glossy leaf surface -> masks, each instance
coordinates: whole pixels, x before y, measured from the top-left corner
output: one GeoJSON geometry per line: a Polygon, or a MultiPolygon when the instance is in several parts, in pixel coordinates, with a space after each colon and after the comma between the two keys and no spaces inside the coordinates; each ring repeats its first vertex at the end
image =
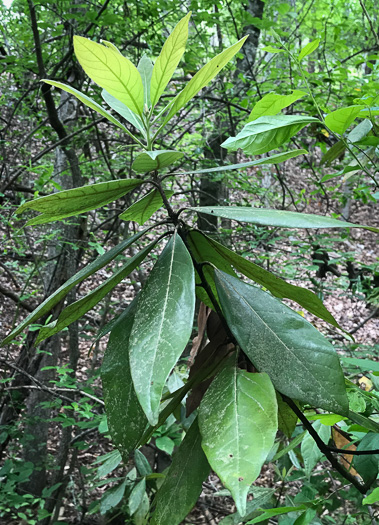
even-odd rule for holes
{"type": "Polygon", "coordinates": [[[202,436],[202,443],[203,449],[212,468],[220,478],[223,483],[231,492],[239,513],[244,516],[246,509],[246,498],[250,486],[259,475],[262,466],[274,442],[277,429],[277,407],[275,391],[267,374],[253,374],[246,371],[237,369],[233,357],[216,377],[207,391],[201,403],[199,411],[199,425],[202,436]]]}
{"type": "Polygon", "coordinates": [[[16,212],[18,214],[23,213],[27,208],[41,213],[41,215],[29,220],[25,225],[33,225],[46,223],[56,221],[83,213],[103,206],[123,196],[130,191],[140,185],[142,181],[138,179],[123,179],[84,186],[77,188],[55,193],[26,202],[19,207],[16,212]]]}
{"type": "Polygon", "coordinates": [[[249,285],[216,269],[215,280],[220,302],[229,327],[243,350],[258,370],[269,375],[276,389],[289,397],[345,416],[348,411],[348,401],[346,393],[344,376],[335,350],[323,335],[306,320],[266,292],[254,286],[249,285]]]}
{"type": "Polygon", "coordinates": [[[303,91],[298,90],[294,90],[290,95],[281,95],[274,93],[269,93],[261,98],[262,99],[257,102],[250,114],[248,121],[249,122],[253,121],[260,117],[268,115],[275,115],[285,108],[289,106],[293,103],[306,95],[307,93],[303,91]]]}
{"type": "Polygon", "coordinates": [[[201,447],[201,436],[199,431],[197,418],[195,419],[175,454],[174,454],[172,463],[166,474],[165,480],[159,490],[156,499],[156,509],[154,513],[152,521],[153,525],[180,525],[196,503],[202,489],[202,483],[206,478],[210,469],[207,459],[201,447]]]}
{"type": "Polygon", "coordinates": [[[143,126],[142,121],[139,116],[129,109],[127,106],[105,90],[103,89],[101,94],[104,101],[115,111],[136,128],[144,134],[146,133],[143,126]]]}
{"type": "Polygon", "coordinates": [[[125,127],[106,110],[101,106],[89,97],[83,93],[69,86],[59,82],[43,79],[43,82],[56,87],[65,91],[73,95],[77,98],[83,103],[87,106],[94,110],[121,129],[125,131],[125,127]]]}
{"type": "Polygon", "coordinates": [[[314,122],[320,122],[317,118],[295,115],[277,115],[275,116],[263,116],[245,125],[241,132],[235,137],[229,137],[221,146],[231,151],[235,151],[241,149],[247,154],[256,155],[265,153],[278,148],[285,143],[307,125],[314,122]]]}
{"type": "Polygon", "coordinates": [[[104,356],[101,368],[101,375],[105,405],[109,430],[114,444],[119,448],[125,461],[129,460],[129,454],[137,445],[148,423],[145,415],[139,403],[133,384],[130,372],[129,355],[129,341],[138,298],[136,298],[120,317],[112,330],[104,356]]]}
{"type": "Polygon", "coordinates": [[[60,314],[58,319],[41,328],[36,344],[57,333],[80,318],[97,304],[119,283],[126,277],[143,261],[153,248],[157,241],[154,241],[134,256],[110,277],[90,293],[73,303],[67,306],[60,314]]]}
{"type": "Polygon", "coordinates": [[[76,57],[86,73],[93,81],[123,103],[134,112],[141,115],[143,111],[144,99],[143,86],[141,76],[136,67],[126,58],[119,53],[107,46],[102,45],[80,36],[74,36],[74,48],[76,57]]]}
{"type": "Polygon", "coordinates": [[[339,134],[343,134],[354,121],[365,106],[357,105],[339,109],[328,114],[325,118],[325,123],[328,128],[334,132],[339,134]]]}
{"type": "Polygon", "coordinates": [[[122,253],[131,245],[139,239],[147,230],[144,230],[125,240],[87,265],[69,279],[59,288],[54,292],[45,300],[17,326],[4,340],[2,344],[8,343],[29,325],[51,311],[52,308],[65,298],[70,290],[85,279],[105,266],[122,253]]]}
{"type": "Polygon", "coordinates": [[[151,425],[155,425],[158,420],[160,401],[162,392],[166,379],[183,351],[191,334],[195,302],[195,294],[194,271],[191,258],[180,237],[175,233],[166,246],[153,269],[144,287],[141,291],[130,340],[130,359],[133,382],[140,402],[151,425]]]}
{"type": "Polygon", "coordinates": [[[244,37],[235,44],[231,46],[219,54],[198,71],[181,92],[175,97],[168,114],[164,121],[165,124],[202,89],[210,82],[233,57],[241,48],[247,37],[244,37]]]}
{"type": "Polygon", "coordinates": [[[183,157],[183,153],[174,151],[166,150],[155,150],[153,151],[147,151],[139,154],[135,160],[132,165],[132,169],[138,173],[144,173],[157,170],[160,170],[167,167],[175,162],[179,159],[183,157]]]}
{"type": "Polygon", "coordinates": [[[242,222],[246,222],[266,226],[293,228],[362,228],[379,233],[379,228],[357,224],[339,220],[324,216],[279,210],[275,210],[237,206],[221,206],[217,207],[207,206],[201,207],[193,207],[188,209],[199,212],[242,222]]]}
{"type": "MultiPolygon", "coordinates": [[[[156,189],[155,189],[137,201],[133,204],[124,212],[118,217],[123,220],[129,220],[134,221],[141,225],[142,225],[163,205],[163,201],[160,192],[156,189]]],[[[173,195],[174,191],[165,191],[166,198],[169,198],[173,195]]]]}
{"type": "Polygon", "coordinates": [[[184,53],[188,36],[188,26],[191,13],[190,11],[185,17],[180,20],[164,44],[160,54],[156,61],[152,72],[150,93],[152,106],[155,106],[164,90],[174,73],[184,53]]]}

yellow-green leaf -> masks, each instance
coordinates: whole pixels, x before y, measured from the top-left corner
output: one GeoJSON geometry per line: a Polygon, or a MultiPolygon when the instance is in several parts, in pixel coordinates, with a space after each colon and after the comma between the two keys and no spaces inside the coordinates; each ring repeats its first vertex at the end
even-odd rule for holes
{"type": "Polygon", "coordinates": [[[139,154],[135,160],[132,165],[132,169],[138,173],[144,173],[157,170],[160,170],[167,167],[173,163],[184,155],[182,152],[178,152],[169,150],[157,150],[153,151],[147,151],[139,154]]]}
{"type": "Polygon", "coordinates": [[[295,90],[289,95],[281,95],[273,93],[269,93],[256,103],[249,117],[248,122],[250,122],[262,116],[269,115],[275,115],[285,108],[306,95],[307,93],[299,90],[295,90]]]}
{"type": "Polygon", "coordinates": [[[361,111],[365,107],[361,105],[357,105],[339,109],[328,114],[325,118],[325,123],[328,128],[334,132],[339,134],[343,134],[353,122],[357,117],[361,111]]]}
{"type": "Polygon", "coordinates": [[[140,115],[143,113],[144,98],[142,80],[140,74],[135,66],[126,58],[119,53],[107,46],[101,45],[83,37],[74,36],[74,48],[76,56],[87,75],[95,82],[109,93],[125,104],[130,109],[140,115]]]}
{"type": "Polygon", "coordinates": [[[308,43],[301,51],[298,57],[299,60],[301,60],[306,56],[310,54],[318,48],[320,41],[320,39],[317,39],[313,41],[308,43]]]}

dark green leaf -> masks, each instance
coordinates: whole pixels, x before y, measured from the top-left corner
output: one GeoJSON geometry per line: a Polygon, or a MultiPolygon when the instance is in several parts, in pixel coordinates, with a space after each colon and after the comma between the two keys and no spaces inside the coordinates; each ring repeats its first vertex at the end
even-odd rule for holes
{"type": "MultiPolygon", "coordinates": [[[[320,165],[323,165],[330,166],[332,162],[342,155],[346,148],[345,143],[341,140],[337,142],[324,154],[321,160],[320,165]]],[[[325,175],[321,180],[321,182],[324,182],[328,180],[329,175],[325,175]]],[[[333,174],[332,173],[333,177],[338,176],[338,174],[333,174]]]]}
{"type": "Polygon", "coordinates": [[[306,510],[305,504],[300,506],[294,507],[282,507],[271,509],[263,509],[263,514],[262,514],[256,518],[250,521],[248,521],[246,525],[252,525],[269,519],[276,516],[286,514],[291,512],[302,511],[306,510]]]}
{"type": "Polygon", "coordinates": [[[92,262],[86,266],[69,279],[49,297],[44,301],[17,326],[4,340],[1,344],[6,344],[8,343],[29,325],[51,311],[54,306],[64,299],[70,290],[76,285],[105,266],[123,252],[128,247],[138,240],[147,230],[146,229],[125,240],[107,252],[97,258],[92,262]]]}
{"type": "MultiPolygon", "coordinates": [[[[379,454],[370,454],[366,455],[358,455],[354,456],[354,466],[364,481],[366,483],[370,484],[376,479],[379,471],[379,454]]],[[[369,432],[371,433],[366,434],[360,442],[357,448],[358,451],[362,451],[379,450],[379,434],[369,432]]]]}
{"type": "Polygon", "coordinates": [[[136,511],[142,502],[144,494],[145,494],[146,486],[146,481],[144,477],[143,479],[134,486],[129,498],[129,511],[132,516],[136,511]]]}
{"type": "Polygon", "coordinates": [[[167,473],[165,480],[159,490],[157,495],[156,504],[156,509],[153,516],[153,525],[179,525],[187,515],[195,504],[202,490],[202,483],[206,478],[210,469],[209,465],[201,446],[201,437],[199,432],[197,419],[195,419],[180,446],[174,455],[172,463],[167,473]]]}
{"type": "Polygon", "coordinates": [[[244,283],[239,280],[215,269],[215,280],[221,305],[229,327],[243,350],[259,371],[268,373],[276,389],[291,398],[343,415],[349,411],[344,378],[337,354],[332,346],[322,334],[307,321],[275,298],[258,288],[244,283]]]}
{"type": "Polygon", "coordinates": [[[379,433],[379,424],[375,421],[367,417],[362,414],[357,413],[351,410],[349,410],[348,417],[355,423],[373,432],[378,433],[379,433]]]}
{"type": "Polygon", "coordinates": [[[106,476],[118,467],[118,466],[121,462],[122,458],[119,451],[118,450],[114,450],[106,460],[98,469],[96,475],[97,478],[105,477],[106,476]]]}
{"type": "Polygon", "coordinates": [[[263,116],[245,125],[241,132],[235,137],[228,138],[221,146],[231,151],[235,151],[241,149],[247,154],[256,155],[265,153],[272,150],[276,149],[282,145],[309,123],[320,122],[317,118],[297,115],[278,115],[276,116],[263,116]]]}
{"type": "Polygon", "coordinates": [[[107,513],[110,510],[117,506],[117,505],[122,499],[124,495],[128,480],[126,479],[122,483],[115,487],[107,490],[103,495],[101,499],[100,506],[100,513],[103,514],[107,513]]]}
{"type": "Polygon", "coordinates": [[[280,394],[277,394],[278,412],[278,428],[283,434],[289,438],[291,438],[296,426],[298,418],[294,411],[290,408],[288,404],[284,402],[280,394]]]}
{"type": "Polygon", "coordinates": [[[138,179],[123,179],[113,181],[89,185],[69,190],[59,192],[30,201],[26,202],[17,209],[16,214],[22,213],[27,209],[35,210],[43,214],[28,221],[25,225],[31,225],[42,224],[59,220],[86,212],[103,206],[123,196],[143,182],[138,179]]]}
{"type": "Polygon", "coordinates": [[[166,150],[156,150],[152,151],[147,151],[139,154],[135,160],[132,165],[132,169],[138,173],[144,173],[152,171],[164,169],[175,162],[179,159],[184,155],[183,153],[174,151],[166,150]]]}
{"type": "Polygon", "coordinates": [[[360,370],[365,372],[369,371],[373,371],[379,372],[379,362],[367,359],[351,358],[341,357],[341,360],[344,365],[352,365],[358,367],[360,370]]]}
{"type": "Polygon", "coordinates": [[[154,426],[158,420],[160,401],[162,392],[166,379],[183,351],[191,334],[195,302],[195,292],[194,271],[191,258],[183,242],[177,233],[175,233],[160,256],[141,292],[130,340],[130,357],[131,371],[135,388],[140,402],[150,423],[154,426]]]}
{"type": "MultiPolygon", "coordinates": [[[[163,201],[160,192],[156,189],[155,189],[134,203],[124,212],[118,217],[123,220],[128,220],[136,222],[141,225],[142,225],[163,205],[163,201]]],[[[173,195],[174,191],[165,191],[166,198],[169,198],[173,195]]]]}
{"type": "Polygon", "coordinates": [[[220,478],[223,483],[231,492],[239,513],[243,516],[246,512],[246,497],[250,486],[259,475],[262,466],[274,442],[277,430],[277,407],[275,391],[267,374],[255,374],[236,368],[234,356],[211,383],[201,403],[199,411],[199,425],[202,436],[202,447],[212,468],[220,478]]]}
{"type": "Polygon", "coordinates": [[[149,475],[152,473],[152,469],[148,461],[143,453],[139,450],[135,450],[134,455],[134,462],[138,471],[139,475],[144,477],[149,475]]]}

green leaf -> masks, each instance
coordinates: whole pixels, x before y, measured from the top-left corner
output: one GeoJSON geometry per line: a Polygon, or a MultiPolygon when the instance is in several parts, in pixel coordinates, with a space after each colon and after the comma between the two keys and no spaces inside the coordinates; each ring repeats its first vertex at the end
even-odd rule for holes
{"type": "Polygon", "coordinates": [[[366,119],[353,128],[353,130],[348,134],[347,138],[350,142],[355,143],[360,142],[371,130],[373,126],[372,122],[370,120],[366,119]]]}
{"type": "Polygon", "coordinates": [[[139,154],[132,164],[132,169],[138,173],[144,173],[152,171],[164,169],[175,162],[180,158],[182,158],[184,154],[180,152],[173,151],[167,150],[157,150],[153,151],[147,151],[139,154]]]}
{"type": "Polygon", "coordinates": [[[154,425],[158,422],[160,400],[165,381],[184,349],[191,334],[195,303],[195,294],[194,271],[191,258],[183,242],[176,232],[166,246],[153,269],[144,287],[141,291],[130,340],[130,357],[131,371],[136,392],[150,424],[154,425]]]}
{"type": "Polygon", "coordinates": [[[339,109],[328,114],[325,118],[325,124],[328,128],[334,132],[342,135],[344,133],[357,117],[364,106],[360,105],[351,106],[344,108],[339,109]]]}
{"type": "Polygon", "coordinates": [[[87,295],[66,307],[60,314],[58,319],[41,328],[35,345],[49,337],[59,332],[80,318],[102,300],[109,292],[135,269],[147,256],[156,244],[157,240],[155,240],[134,256],[111,276],[100,285],[87,295]]]}
{"type": "Polygon", "coordinates": [[[29,325],[51,311],[52,308],[65,298],[70,290],[89,276],[93,274],[105,266],[123,252],[131,245],[139,239],[147,231],[146,229],[125,240],[107,252],[100,256],[83,268],[68,280],[49,297],[45,300],[31,313],[6,337],[2,343],[3,345],[8,343],[29,325]]]}
{"type": "Polygon", "coordinates": [[[101,367],[101,375],[105,405],[109,429],[114,444],[121,452],[125,462],[128,461],[130,452],[137,446],[148,424],[146,417],[140,405],[134,389],[132,378],[130,372],[129,353],[128,351],[131,331],[137,304],[136,298],[119,318],[112,330],[101,367]]]}
{"type": "Polygon", "coordinates": [[[151,99],[150,90],[151,80],[153,69],[153,64],[151,60],[145,55],[143,55],[140,60],[138,64],[137,68],[141,76],[143,85],[144,93],[144,102],[149,109],[151,106],[151,99]]]}
{"type": "Polygon", "coordinates": [[[212,382],[201,403],[199,411],[199,425],[202,436],[202,443],[203,449],[212,468],[220,478],[223,483],[231,492],[239,513],[243,516],[246,512],[246,497],[250,486],[259,475],[262,466],[274,442],[277,429],[277,407],[275,391],[267,374],[254,374],[236,368],[234,356],[212,382]]]}
{"type": "Polygon", "coordinates": [[[367,359],[350,358],[342,357],[341,358],[342,364],[347,365],[352,365],[357,367],[362,371],[366,372],[368,371],[379,372],[379,362],[367,359]]]}
{"type": "Polygon", "coordinates": [[[193,207],[187,208],[199,213],[203,213],[233,220],[267,226],[290,228],[362,228],[379,233],[379,228],[351,223],[323,216],[294,212],[237,206],[219,206],[217,207],[207,206],[201,207],[193,207]]]}
{"type": "Polygon", "coordinates": [[[123,196],[130,191],[140,185],[143,181],[136,179],[123,179],[89,185],[78,188],[62,191],[26,202],[17,209],[16,214],[23,213],[27,208],[42,213],[42,214],[28,221],[25,225],[31,225],[42,224],[59,220],[83,213],[103,206],[123,196]]]}
{"type": "Polygon", "coordinates": [[[268,164],[277,164],[298,156],[303,155],[309,153],[303,149],[299,149],[273,155],[272,156],[243,163],[229,165],[225,165],[188,172],[182,172],[181,175],[186,175],[218,172],[248,168],[250,167],[268,164]]]}
{"type": "Polygon", "coordinates": [[[248,121],[249,122],[253,121],[260,117],[268,115],[275,115],[285,108],[289,106],[293,103],[308,94],[307,93],[299,90],[295,90],[289,95],[281,95],[273,93],[269,93],[257,102],[250,114],[248,121]]]}
{"type": "Polygon", "coordinates": [[[271,461],[275,461],[279,459],[285,455],[290,452],[299,445],[305,436],[307,432],[308,431],[305,431],[295,437],[289,444],[289,445],[277,452],[271,461]]]}
{"type": "MultiPolygon", "coordinates": [[[[202,234],[206,242],[225,260],[236,268],[235,269],[254,281],[268,289],[273,295],[279,298],[286,298],[296,302],[311,313],[324,320],[336,327],[340,328],[338,323],[322,303],[318,296],[309,290],[298,286],[293,285],[276,276],[272,273],[259,266],[230,250],[216,241],[202,234]]],[[[220,269],[232,275],[232,272],[226,270],[213,261],[208,259],[220,269]]]]}
{"type": "MultiPolygon", "coordinates": [[[[155,189],[137,201],[133,204],[124,212],[118,218],[124,220],[130,221],[128,220],[134,221],[141,225],[142,225],[163,205],[163,201],[160,192],[156,189],[155,189]]],[[[174,191],[165,191],[166,198],[169,198],[173,195],[174,191]]]]}
{"type": "Polygon", "coordinates": [[[306,510],[305,505],[301,505],[296,507],[282,507],[270,509],[263,509],[263,514],[250,521],[248,521],[246,525],[250,525],[262,522],[276,516],[286,514],[291,512],[302,511],[306,510]]]}
{"type": "Polygon", "coordinates": [[[312,508],[309,508],[299,516],[293,524],[294,525],[308,525],[312,522],[315,517],[317,513],[316,509],[312,508]]]}
{"type": "Polygon", "coordinates": [[[104,462],[98,469],[96,474],[96,478],[101,478],[106,476],[116,469],[121,462],[122,458],[119,451],[115,450],[110,453],[110,454],[108,458],[104,462]]]}
{"type": "Polygon", "coordinates": [[[136,511],[142,502],[144,494],[145,494],[146,486],[146,481],[144,477],[143,479],[134,486],[129,498],[129,511],[132,516],[136,511]]]}
{"type": "MultiPolygon", "coordinates": [[[[307,431],[307,433],[302,441],[301,448],[301,452],[304,462],[304,469],[307,476],[309,478],[313,469],[323,456],[323,453],[321,452],[312,436],[307,431]]],[[[313,428],[317,433],[323,442],[327,444],[330,438],[331,432],[330,427],[323,425],[319,419],[313,423],[313,428]]]]}
{"type": "Polygon", "coordinates": [[[346,395],[344,378],[337,354],[332,346],[322,334],[301,316],[261,289],[247,284],[218,270],[215,270],[215,280],[221,306],[229,327],[242,349],[259,371],[268,373],[276,389],[288,397],[337,413],[348,414],[348,400],[346,395]]]}
{"type": "Polygon", "coordinates": [[[379,424],[375,421],[369,418],[368,418],[362,414],[357,413],[351,410],[349,410],[348,417],[350,419],[355,423],[373,432],[378,433],[379,433],[379,424]]]}
{"type": "Polygon", "coordinates": [[[152,469],[147,459],[143,453],[139,450],[137,449],[134,453],[134,463],[138,471],[139,475],[144,477],[149,475],[152,474],[152,469]]]}
{"type": "Polygon", "coordinates": [[[165,42],[160,54],[156,61],[152,72],[151,83],[151,100],[152,106],[155,106],[164,90],[174,73],[184,53],[188,36],[188,26],[191,13],[190,11],[185,17],[181,19],[165,42]]]}
{"type": "Polygon", "coordinates": [[[202,490],[202,483],[206,478],[210,469],[208,462],[201,446],[201,437],[199,431],[197,418],[195,419],[175,454],[174,454],[172,463],[167,473],[164,481],[157,494],[156,501],[156,507],[153,517],[152,523],[155,525],[179,525],[194,506],[202,490]]]}
{"type": "Polygon", "coordinates": [[[119,53],[107,46],[102,45],[80,36],[74,36],[74,46],[75,54],[80,64],[88,76],[101,87],[123,103],[134,112],[141,116],[143,112],[144,99],[143,86],[141,76],[136,67],[126,58],[119,53]]]}
{"type": "Polygon", "coordinates": [[[133,517],[133,525],[146,525],[146,517],[149,511],[150,507],[150,502],[147,494],[146,491],[143,495],[142,500],[138,508],[134,514],[133,517]]]}
{"type": "MultiPolygon", "coordinates": [[[[376,479],[379,471],[379,454],[370,454],[366,455],[358,455],[354,456],[354,466],[366,484],[371,484],[376,479]]],[[[379,434],[370,432],[364,436],[357,447],[357,451],[362,451],[379,450],[379,434]]]]}
{"type": "Polygon", "coordinates": [[[308,55],[312,53],[314,51],[319,47],[320,39],[316,39],[310,42],[305,46],[304,47],[299,54],[298,59],[300,61],[308,55]]]}
{"type": "MultiPolygon", "coordinates": [[[[341,140],[340,140],[331,147],[322,158],[320,164],[321,165],[323,165],[330,166],[332,162],[342,155],[346,148],[345,143],[341,140]]],[[[321,182],[324,182],[330,179],[330,175],[325,175],[321,180],[321,182]]],[[[338,176],[338,174],[333,174],[333,176],[338,176]]]]}
{"type": "Polygon", "coordinates": [[[277,115],[275,116],[264,116],[246,124],[240,133],[235,137],[230,137],[220,145],[231,151],[235,151],[240,148],[247,154],[256,155],[265,153],[278,148],[307,125],[314,122],[321,122],[313,117],[294,115],[277,115]]]}
{"type": "MultiPolygon", "coordinates": [[[[254,499],[247,501],[246,512],[245,516],[242,516],[237,512],[226,517],[220,521],[219,525],[239,525],[243,521],[253,518],[257,510],[264,505],[268,504],[274,495],[275,489],[262,489],[268,491],[263,493],[259,494],[259,487],[253,487],[253,493],[254,499]]],[[[251,488],[248,492],[251,493],[251,488]]]]}
{"type": "Polygon", "coordinates": [[[43,79],[42,81],[48,84],[59,88],[73,95],[77,98],[83,103],[87,106],[94,110],[121,129],[125,132],[125,126],[123,125],[101,106],[89,97],[88,96],[69,86],[59,82],[43,79]]]}
{"type": "Polygon", "coordinates": [[[145,135],[146,133],[142,121],[139,116],[129,109],[126,105],[121,102],[116,98],[103,89],[101,94],[104,101],[114,110],[126,120],[145,135]]]}
{"type": "Polygon", "coordinates": [[[273,54],[282,53],[286,51],[283,49],[274,48],[273,46],[269,45],[264,47],[263,46],[262,50],[268,52],[273,54]]]}
{"type": "Polygon", "coordinates": [[[371,504],[379,502],[379,487],[377,487],[368,495],[370,496],[365,497],[362,502],[365,505],[371,505],[371,504]]]}
{"type": "Polygon", "coordinates": [[[173,452],[175,445],[174,441],[172,439],[167,436],[164,436],[156,438],[155,443],[158,449],[163,451],[167,453],[165,454],[171,455],[173,452]]]}
{"type": "Polygon", "coordinates": [[[110,510],[117,506],[122,499],[123,498],[128,481],[126,478],[122,483],[117,486],[107,490],[101,498],[100,507],[100,514],[106,514],[110,510]]]}
{"type": "Polygon", "coordinates": [[[283,434],[289,438],[291,438],[296,426],[298,418],[294,411],[289,407],[287,403],[284,402],[280,394],[277,394],[278,414],[278,428],[283,434]]]}
{"type": "Polygon", "coordinates": [[[202,68],[198,71],[185,87],[175,98],[172,103],[171,107],[167,116],[164,120],[163,126],[202,89],[212,80],[240,49],[247,38],[246,36],[216,56],[202,68]]]}

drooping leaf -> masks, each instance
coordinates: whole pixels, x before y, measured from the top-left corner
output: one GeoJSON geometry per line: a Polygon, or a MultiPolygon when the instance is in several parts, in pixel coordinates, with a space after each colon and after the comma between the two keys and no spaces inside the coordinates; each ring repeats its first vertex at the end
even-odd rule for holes
{"type": "Polygon", "coordinates": [[[46,79],[41,80],[50,85],[54,86],[63,90],[73,95],[77,98],[83,103],[87,106],[94,110],[121,129],[125,131],[126,128],[106,110],[92,99],[86,95],[71,87],[62,83],[46,79]]]}
{"type": "Polygon", "coordinates": [[[262,509],[264,513],[245,524],[247,525],[251,525],[265,521],[273,517],[298,511],[305,511],[306,509],[305,505],[295,506],[289,507],[281,507],[270,509],[262,509]]]}
{"type": "Polygon", "coordinates": [[[157,150],[153,151],[147,151],[139,154],[132,164],[132,169],[138,173],[144,173],[157,170],[160,170],[167,167],[175,162],[179,159],[183,157],[184,154],[180,152],[165,150],[157,150]]]}
{"type": "Polygon", "coordinates": [[[37,344],[49,337],[59,332],[80,318],[102,300],[111,290],[134,270],[146,257],[154,247],[157,241],[154,241],[145,248],[129,259],[127,263],[120,268],[115,273],[87,295],[66,307],[60,314],[58,319],[41,328],[36,343],[37,344]]]}
{"type": "Polygon", "coordinates": [[[175,97],[168,114],[164,121],[163,125],[166,123],[183,107],[202,89],[210,82],[233,57],[241,48],[247,37],[247,36],[239,41],[222,52],[215,57],[202,68],[194,76],[180,93],[175,97]]]}
{"type": "Polygon", "coordinates": [[[328,114],[325,118],[325,123],[328,128],[334,132],[342,135],[344,133],[357,117],[364,106],[360,105],[351,106],[344,108],[339,109],[328,114]]]}
{"type": "Polygon", "coordinates": [[[266,292],[254,286],[249,285],[216,269],[215,280],[222,309],[230,329],[243,350],[258,370],[267,373],[278,391],[293,399],[305,402],[332,412],[347,415],[349,407],[345,387],[344,376],[335,350],[323,335],[306,320],[266,292]]]}
{"type": "Polygon", "coordinates": [[[212,468],[217,474],[225,486],[230,490],[237,507],[238,512],[243,516],[246,512],[246,497],[250,486],[259,475],[262,466],[274,442],[277,429],[277,407],[275,391],[267,374],[253,374],[237,368],[233,357],[212,382],[201,403],[199,411],[199,425],[202,436],[202,443],[203,449],[212,468]]]}
{"type": "Polygon", "coordinates": [[[194,270],[191,258],[183,242],[176,232],[166,246],[159,258],[141,292],[131,334],[129,347],[131,370],[135,389],[140,402],[150,423],[154,426],[158,420],[160,400],[165,381],[184,349],[189,339],[192,329],[195,301],[195,295],[194,270]]]}
{"type": "Polygon", "coordinates": [[[263,116],[245,125],[241,132],[235,137],[230,137],[220,145],[230,151],[234,151],[241,149],[247,154],[256,155],[265,153],[278,148],[307,125],[314,122],[321,122],[313,117],[294,115],[277,115],[275,116],[263,116]]]}
{"type": "MultiPolygon", "coordinates": [[[[276,276],[262,267],[257,265],[241,256],[207,236],[198,233],[197,237],[201,235],[207,244],[238,271],[249,278],[268,289],[273,295],[279,298],[286,298],[296,302],[311,313],[326,321],[339,329],[340,327],[338,323],[322,303],[318,296],[308,289],[293,285],[276,276]]],[[[220,266],[219,263],[209,259],[204,259],[214,264],[221,270],[232,275],[234,274],[220,266]]],[[[190,235],[194,234],[192,231],[190,235]]]]}
{"type": "MultiPolygon", "coordinates": [[[[377,477],[379,470],[379,454],[369,454],[367,455],[358,455],[354,456],[354,465],[365,483],[372,483],[377,477]]],[[[379,450],[379,434],[370,432],[364,436],[360,442],[357,448],[358,451],[362,451],[379,450]]]]}
{"type": "Polygon", "coordinates": [[[29,325],[51,311],[52,308],[65,298],[70,290],[85,279],[105,266],[123,252],[127,248],[139,239],[147,231],[146,229],[125,240],[87,265],[69,279],[59,288],[54,292],[45,300],[17,326],[3,341],[2,345],[9,343],[15,337],[29,325]]]}
{"type": "Polygon", "coordinates": [[[224,171],[234,170],[248,168],[250,167],[268,164],[277,164],[298,156],[301,155],[307,154],[307,151],[303,149],[299,149],[273,155],[272,156],[244,163],[235,164],[218,166],[213,168],[208,168],[189,172],[185,172],[181,173],[182,175],[201,174],[205,174],[224,171]]]}
{"type": "Polygon", "coordinates": [[[119,448],[125,461],[128,461],[130,452],[137,446],[148,424],[146,417],[140,405],[134,389],[132,378],[130,372],[129,353],[128,351],[131,331],[138,299],[137,297],[123,313],[112,330],[104,356],[101,368],[101,375],[105,405],[109,429],[114,445],[119,448]]]}
{"type": "Polygon", "coordinates": [[[263,99],[258,101],[249,115],[248,122],[253,121],[260,117],[268,115],[275,115],[285,108],[289,106],[293,103],[306,95],[307,93],[299,90],[295,90],[289,95],[281,95],[274,93],[269,93],[261,98],[263,99]]]}
{"type": "Polygon", "coordinates": [[[225,218],[242,222],[245,222],[267,226],[290,228],[362,228],[379,233],[379,228],[342,221],[328,217],[316,215],[294,212],[237,206],[220,206],[216,207],[210,206],[205,206],[201,207],[195,207],[187,208],[197,212],[225,218]]]}
{"type": "Polygon", "coordinates": [[[188,36],[188,26],[191,13],[190,11],[187,15],[180,20],[164,44],[160,54],[156,61],[152,72],[150,93],[151,91],[151,99],[152,107],[156,105],[160,97],[175,71],[184,53],[188,36]]]}
{"type": "Polygon", "coordinates": [[[123,103],[103,89],[101,94],[104,101],[114,110],[126,120],[145,135],[145,130],[141,118],[132,111],[123,103]]]}
{"type": "MultiPolygon", "coordinates": [[[[304,462],[304,468],[305,472],[308,477],[310,476],[313,469],[322,457],[323,453],[321,452],[312,436],[307,431],[307,433],[302,441],[301,448],[301,452],[304,462]]],[[[321,420],[318,420],[313,423],[313,428],[317,433],[323,442],[327,444],[330,438],[331,432],[330,427],[321,424],[321,420]]]]}
{"type": "MultiPolygon", "coordinates": [[[[160,192],[156,189],[155,189],[134,203],[124,212],[118,218],[124,220],[128,220],[134,221],[141,225],[142,225],[163,205],[163,201],[160,192]]],[[[165,191],[166,198],[169,198],[173,195],[174,191],[165,191]]]]}
{"type": "Polygon", "coordinates": [[[25,225],[31,225],[42,224],[59,220],[84,213],[93,209],[99,208],[123,196],[130,191],[140,185],[143,181],[136,179],[123,179],[89,185],[78,188],[62,191],[26,202],[19,207],[16,212],[18,214],[23,213],[27,208],[41,213],[42,214],[28,221],[25,225]]]}
{"type": "Polygon", "coordinates": [[[201,437],[199,431],[197,418],[195,419],[180,446],[174,455],[172,463],[166,475],[165,480],[157,493],[156,506],[152,521],[153,525],[179,525],[191,510],[196,503],[202,489],[202,483],[206,478],[210,469],[208,462],[201,446],[201,437]]]}
{"type": "Polygon", "coordinates": [[[273,497],[274,493],[274,489],[263,489],[265,492],[260,493],[259,491],[260,487],[253,487],[248,491],[253,493],[254,499],[247,501],[246,512],[245,516],[242,516],[237,512],[226,517],[220,521],[219,525],[239,525],[243,521],[245,522],[253,517],[257,510],[263,506],[269,504],[273,497]]]}
{"type": "Polygon", "coordinates": [[[123,103],[135,113],[142,115],[144,102],[143,86],[141,76],[136,67],[126,58],[109,47],[94,42],[86,38],[78,36],[74,36],[74,48],[76,57],[86,73],[93,81],[123,103]]]}
{"type": "Polygon", "coordinates": [[[143,55],[140,60],[138,64],[137,68],[141,76],[143,85],[144,93],[144,102],[149,109],[151,106],[151,99],[150,90],[151,80],[153,69],[153,64],[151,60],[145,55],[143,55]]]}
{"type": "Polygon", "coordinates": [[[299,54],[298,59],[300,61],[307,56],[317,49],[319,45],[320,41],[320,39],[315,39],[304,46],[304,47],[299,54]]]}

